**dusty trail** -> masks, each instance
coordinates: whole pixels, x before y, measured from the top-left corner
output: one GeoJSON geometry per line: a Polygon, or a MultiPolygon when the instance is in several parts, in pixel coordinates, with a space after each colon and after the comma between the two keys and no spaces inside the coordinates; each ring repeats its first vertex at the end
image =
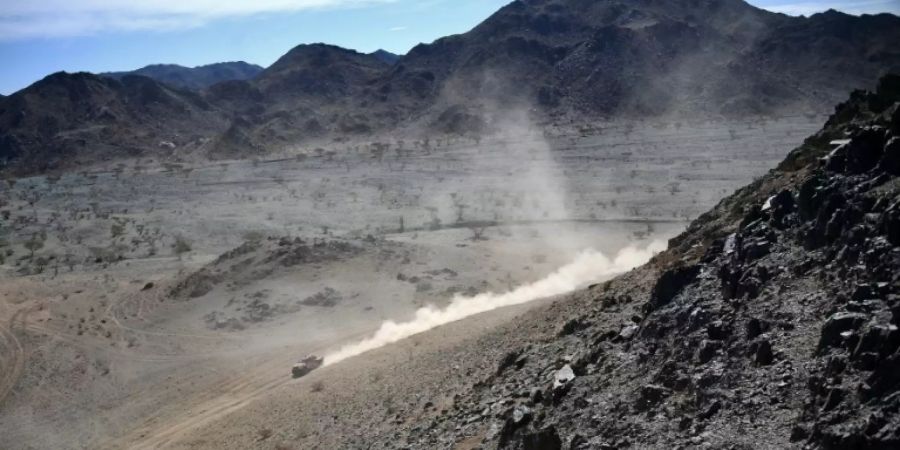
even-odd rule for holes
{"type": "MultiPolygon", "coordinates": [[[[212,385],[194,396],[187,398],[182,402],[184,411],[176,415],[160,414],[149,417],[138,426],[120,438],[109,441],[97,442],[96,448],[109,449],[152,449],[165,448],[188,436],[190,432],[215,421],[243,407],[282,386],[301,381],[290,378],[289,368],[294,361],[284,356],[295,354],[283,351],[259,356],[260,364],[253,364],[254,370],[212,385]]],[[[322,341],[316,344],[310,353],[321,354],[334,343],[322,341]]],[[[359,339],[371,332],[367,330],[346,335],[340,340],[347,341],[359,339]]]]}
{"type": "Polygon", "coordinates": [[[0,327],[0,359],[2,370],[0,370],[0,405],[2,405],[6,397],[12,390],[24,370],[25,356],[25,352],[23,346],[16,336],[14,329],[16,322],[24,311],[20,309],[14,313],[8,321],[0,327]]]}

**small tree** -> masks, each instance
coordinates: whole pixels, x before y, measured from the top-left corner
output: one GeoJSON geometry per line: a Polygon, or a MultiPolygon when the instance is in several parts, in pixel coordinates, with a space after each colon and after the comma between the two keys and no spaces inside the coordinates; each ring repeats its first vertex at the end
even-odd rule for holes
{"type": "Polygon", "coordinates": [[[191,252],[192,248],[189,242],[184,238],[180,236],[176,236],[175,240],[172,246],[174,253],[180,258],[184,253],[191,252]]]}
{"type": "Polygon", "coordinates": [[[24,243],[25,248],[30,251],[29,259],[33,259],[34,253],[44,247],[46,237],[42,234],[34,233],[30,239],[24,243]]]}

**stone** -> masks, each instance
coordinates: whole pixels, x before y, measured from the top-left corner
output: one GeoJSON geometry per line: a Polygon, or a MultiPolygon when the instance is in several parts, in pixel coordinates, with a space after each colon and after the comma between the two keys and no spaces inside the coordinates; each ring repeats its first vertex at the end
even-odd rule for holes
{"type": "Polygon", "coordinates": [[[577,378],[573,369],[570,365],[567,364],[564,366],[555,373],[554,378],[553,387],[554,391],[566,388],[573,379],[577,378]]]}
{"type": "Polygon", "coordinates": [[[562,440],[554,426],[551,426],[532,433],[526,434],[523,438],[522,442],[524,450],[562,450],[562,440]]]}
{"type": "Polygon", "coordinates": [[[630,325],[623,327],[618,336],[621,340],[628,340],[632,338],[636,334],[640,327],[636,325],[630,325]]]}
{"type": "Polygon", "coordinates": [[[829,392],[824,404],[822,408],[824,412],[825,411],[829,411],[835,408],[842,402],[845,397],[846,393],[842,389],[836,388],[832,388],[829,392]]]}
{"type": "Polygon", "coordinates": [[[511,418],[513,424],[517,426],[521,426],[526,424],[532,419],[533,413],[531,409],[523,405],[521,405],[514,408],[511,418]]]}
{"type": "Polygon", "coordinates": [[[731,332],[730,328],[724,322],[720,321],[714,321],[707,326],[707,335],[709,339],[719,341],[726,340],[730,336],[731,332]]]}
{"type": "Polygon", "coordinates": [[[516,351],[511,351],[505,354],[498,365],[497,372],[496,370],[497,376],[501,374],[507,369],[515,365],[517,360],[521,357],[521,350],[514,350],[516,351]]]}
{"type": "Polygon", "coordinates": [[[881,159],[884,150],[885,138],[885,130],[880,127],[868,127],[859,131],[846,146],[846,168],[847,172],[855,174],[864,173],[876,167],[881,159]]]}
{"type": "Polygon", "coordinates": [[[636,405],[637,410],[644,411],[651,409],[660,403],[671,394],[671,390],[659,385],[649,384],[642,387],[636,405]]]}
{"type": "Polygon", "coordinates": [[[879,170],[895,175],[900,175],[900,137],[892,137],[885,145],[881,160],[878,166],[879,170]]]}
{"type": "Polygon", "coordinates": [[[845,312],[834,314],[827,319],[822,330],[818,346],[820,351],[830,347],[838,345],[843,341],[844,337],[842,333],[858,329],[867,319],[866,314],[858,313],[845,312]]]}
{"type": "Polygon", "coordinates": [[[746,336],[748,340],[753,340],[764,332],[766,327],[764,323],[759,319],[753,318],[748,321],[746,328],[746,336]]]}
{"type": "Polygon", "coordinates": [[[722,406],[721,402],[717,400],[713,402],[710,406],[703,411],[697,415],[697,418],[704,421],[709,419],[719,412],[722,406]]]}
{"type": "Polygon", "coordinates": [[[685,287],[695,280],[700,271],[700,266],[693,265],[669,270],[662,274],[657,281],[652,291],[650,301],[651,310],[661,307],[669,303],[685,287]]]}
{"type": "Polygon", "coordinates": [[[721,345],[716,342],[707,340],[703,340],[700,345],[697,353],[699,362],[702,364],[709,362],[716,354],[721,345]]]}
{"type": "Polygon", "coordinates": [[[557,336],[565,336],[573,334],[580,330],[584,329],[587,325],[581,320],[576,318],[568,321],[562,326],[557,336]]]}
{"type": "Polygon", "coordinates": [[[754,359],[755,363],[761,366],[766,366],[772,364],[774,360],[774,355],[770,341],[763,339],[755,345],[754,359]]]}

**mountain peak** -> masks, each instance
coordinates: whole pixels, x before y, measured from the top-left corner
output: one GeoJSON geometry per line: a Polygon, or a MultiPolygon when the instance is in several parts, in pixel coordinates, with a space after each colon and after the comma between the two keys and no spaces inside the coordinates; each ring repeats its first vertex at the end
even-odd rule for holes
{"type": "Polygon", "coordinates": [[[388,64],[393,65],[397,63],[400,60],[401,56],[385,50],[381,49],[369,54],[388,64]]]}

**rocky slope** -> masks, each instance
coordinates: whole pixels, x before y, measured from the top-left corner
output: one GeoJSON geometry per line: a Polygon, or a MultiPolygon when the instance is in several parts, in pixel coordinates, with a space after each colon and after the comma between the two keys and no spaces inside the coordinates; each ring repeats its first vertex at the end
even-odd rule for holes
{"type": "Polygon", "coordinates": [[[0,100],[0,167],[14,160],[19,168],[32,172],[61,167],[75,167],[81,162],[94,162],[101,158],[134,156],[150,152],[155,157],[167,157],[176,147],[196,148],[204,136],[212,135],[224,128],[225,122],[214,106],[197,93],[171,87],[144,76],[125,76],[118,80],[85,73],[57,73],[44,78],[26,89],[0,100]]]}
{"type": "Polygon", "coordinates": [[[149,65],[133,71],[100,73],[100,75],[116,79],[120,79],[128,75],[142,75],[174,87],[193,90],[201,90],[220,82],[235,80],[245,80],[253,78],[264,69],[260,66],[240,61],[209,64],[195,67],[186,67],[174,64],[159,64],[149,65]]]}
{"type": "Polygon", "coordinates": [[[900,54],[893,44],[900,41],[900,18],[888,14],[855,17],[832,11],[808,17],[791,17],[758,9],[740,0],[613,1],[573,0],[515,0],[469,32],[417,46],[394,63],[382,53],[368,55],[323,44],[298,46],[253,79],[225,81],[212,85],[200,95],[209,106],[199,115],[185,115],[183,102],[154,102],[153,111],[143,111],[144,104],[128,102],[126,91],[111,88],[103,95],[71,88],[86,79],[85,74],[57,74],[0,101],[0,151],[5,162],[19,155],[62,154],[56,161],[67,161],[78,148],[66,142],[71,132],[99,125],[94,117],[80,115],[52,126],[38,126],[74,102],[84,109],[99,110],[111,103],[127,103],[133,112],[107,128],[117,139],[95,134],[82,137],[87,147],[108,149],[107,156],[130,150],[152,154],[158,147],[155,114],[178,117],[181,127],[197,129],[212,143],[202,150],[214,156],[237,156],[310,142],[390,132],[395,135],[479,134],[498,129],[510,111],[523,111],[542,124],[592,121],[607,118],[675,116],[708,118],[823,112],[851,89],[871,87],[880,75],[900,68],[900,54]],[[14,119],[25,114],[30,120],[14,119]]]}
{"type": "Polygon", "coordinates": [[[877,93],[858,92],[838,107],[824,129],[791,154],[782,165],[757,182],[727,198],[672,242],[672,248],[641,269],[589,290],[546,312],[545,325],[530,327],[531,343],[509,335],[481,348],[483,353],[495,356],[493,367],[474,366],[484,355],[469,355],[462,368],[471,372],[472,385],[453,393],[452,407],[411,424],[399,419],[395,431],[378,443],[389,448],[452,448],[463,441],[481,448],[537,449],[690,448],[774,448],[891,449],[900,443],[900,201],[900,77],[883,78],[877,93]]]}

